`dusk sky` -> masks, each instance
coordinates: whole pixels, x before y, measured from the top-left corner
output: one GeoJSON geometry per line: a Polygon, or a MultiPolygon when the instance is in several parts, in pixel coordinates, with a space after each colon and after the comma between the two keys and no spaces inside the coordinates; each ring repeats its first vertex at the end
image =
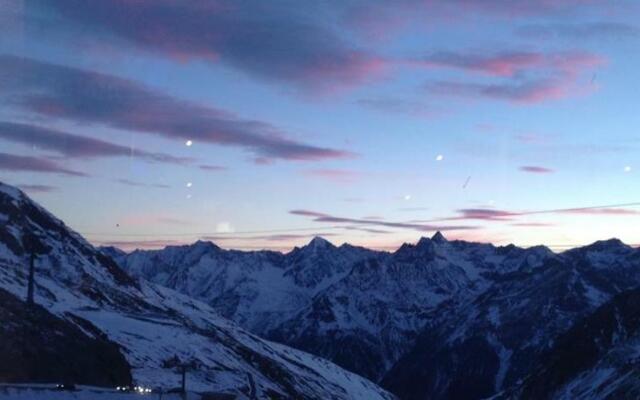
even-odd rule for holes
{"type": "Polygon", "coordinates": [[[524,246],[544,244],[558,250],[616,236],[629,244],[640,244],[640,2],[632,0],[560,0],[250,1],[196,1],[158,0],[62,1],[12,0],[0,2],[0,181],[17,185],[94,244],[112,244],[128,250],[207,240],[226,248],[289,250],[320,234],[336,244],[345,242],[390,250],[441,229],[445,237],[524,246]]]}

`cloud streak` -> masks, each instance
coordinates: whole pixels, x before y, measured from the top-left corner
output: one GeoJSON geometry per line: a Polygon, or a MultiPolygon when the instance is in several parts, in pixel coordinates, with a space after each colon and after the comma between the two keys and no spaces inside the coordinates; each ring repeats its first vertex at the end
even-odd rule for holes
{"type": "Polygon", "coordinates": [[[311,217],[314,222],[357,225],[362,226],[375,226],[391,228],[406,229],[410,229],[422,232],[429,231],[471,230],[472,229],[477,229],[477,226],[462,226],[434,225],[406,222],[394,222],[356,218],[340,217],[314,211],[301,209],[288,211],[290,214],[300,216],[311,217]]]}
{"type": "MultiPolygon", "coordinates": [[[[93,3],[71,0],[63,2],[36,2],[43,8],[56,14],[68,28],[96,40],[125,43],[138,49],[173,59],[202,61],[213,64],[220,63],[237,69],[251,76],[270,81],[290,83],[306,91],[330,91],[362,83],[383,69],[384,63],[376,57],[360,50],[343,38],[321,19],[315,18],[313,12],[302,13],[286,4],[266,3],[255,1],[236,2],[223,0],[189,3],[176,0],[157,0],[152,2],[117,0],[93,3]]],[[[309,5],[310,10],[320,6],[309,5]]]]}
{"type": "Polygon", "coordinates": [[[640,211],[630,209],[618,208],[589,208],[587,209],[569,209],[561,211],[562,213],[569,214],[592,215],[617,216],[616,215],[622,216],[640,215],[640,211]]]}
{"type": "Polygon", "coordinates": [[[327,180],[336,183],[352,183],[357,180],[361,178],[361,173],[355,171],[343,169],[337,169],[323,168],[321,169],[313,169],[302,171],[307,176],[327,180]]]}
{"type": "Polygon", "coordinates": [[[553,173],[556,171],[554,170],[546,167],[536,166],[522,166],[518,168],[520,171],[537,174],[548,174],[553,173]]]}
{"type": "Polygon", "coordinates": [[[265,122],[240,118],[226,111],[175,98],[159,92],[130,80],[100,73],[10,56],[0,56],[0,87],[5,97],[11,98],[11,104],[47,117],[62,118],[79,122],[100,124],[108,127],[161,136],[171,139],[188,140],[243,149],[261,160],[273,161],[277,160],[306,161],[353,157],[352,153],[335,149],[316,146],[292,140],[274,126],[265,122]]]}
{"type": "Polygon", "coordinates": [[[168,246],[172,246],[187,245],[188,243],[182,241],[174,240],[134,240],[120,241],[116,240],[112,241],[106,240],[108,241],[95,241],[94,244],[102,246],[113,246],[125,251],[132,251],[138,249],[156,249],[163,248],[168,246]]]}
{"type": "Polygon", "coordinates": [[[201,239],[217,242],[234,241],[252,241],[261,240],[279,242],[286,242],[295,240],[306,239],[318,236],[327,237],[337,236],[337,233],[325,232],[323,233],[288,234],[280,234],[258,235],[246,236],[230,235],[223,235],[205,236],[201,239]]]}
{"type": "Polygon", "coordinates": [[[451,96],[471,98],[485,98],[523,104],[539,103],[587,93],[591,90],[577,85],[578,78],[586,71],[591,70],[605,63],[605,58],[589,53],[573,51],[554,54],[510,52],[488,56],[475,54],[455,53],[439,53],[431,58],[427,65],[454,68],[491,75],[503,79],[499,82],[473,82],[450,80],[443,80],[427,83],[424,88],[430,93],[442,96],[451,96]]]}
{"type": "MultiPolygon", "coordinates": [[[[513,211],[490,208],[481,208],[459,209],[455,211],[458,215],[450,217],[425,220],[416,220],[411,222],[418,223],[432,223],[449,221],[468,220],[476,220],[506,222],[513,222],[512,225],[525,224],[533,226],[531,222],[523,221],[517,221],[518,217],[530,215],[547,214],[600,215],[604,216],[627,215],[640,215],[640,212],[628,207],[639,207],[640,203],[635,203],[615,204],[607,205],[543,210],[523,211],[513,211]]],[[[309,216],[314,216],[314,214],[309,214],[309,216]]]]}
{"type": "Polygon", "coordinates": [[[152,153],[123,146],[98,139],[68,133],[57,130],[26,124],[7,122],[0,121],[0,139],[13,142],[20,143],[56,152],[67,157],[87,158],[120,156],[137,157],[150,161],[177,164],[184,164],[190,162],[190,158],[177,157],[161,153],[152,153]]]}
{"type": "Polygon", "coordinates": [[[151,188],[166,189],[170,188],[170,186],[165,184],[151,183],[146,183],[132,180],[124,178],[119,178],[121,179],[116,179],[115,182],[116,182],[123,185],[134,187],[142,187],[151,188]]]}
{"type": "Polygon", "coordinates": [[[358,100],[356,103],[360,106],[372,110],[405,115],[418,118],[430,118],[442,114],[442,111],[437,111],[433,108],[417,101],[407,100],[392,98],[366,98],[358,100]]]}
{"type": "Polygon", "coordinates": [[[22,190],[27,192],[38,193],[48,193],[57,191],[59,188],[54,186],[37,184],[19,184],[15,186],[19,187],[22,190]]]}
{"type": "MultiPolygon", "coordinates": [[[[411,26],[420,25],[429,27],[440,24],[453,25],[466,23],[471,17],[475,22],[480,18],[490,18],[492,22],[497,18],[502,18],[511,21],[515,19],[527,19],[533,17],[578,15],[586,10],[604,12],[610,11],[608,3],[597,0],[479,0],[405,0],[400,2],[367,1],[344,2],[348,5],[345,18],[347,25],[357,32],[364,33],[367,38],[384,38],[405,28],[411,26]],[[384,18],[379,17],[384,14],[384,18]]],[[[622,8],[629,4],[617,2],[615,7],[622,8]]]]}
{"type": "Polygon", "coordinates": [[[14,155],[0,152],[0,169],[15,172],[31,172],[57,174],[75,177],[87,177],[87,174],[65,168],[53,161],[46,159],[27,156],[14,155]]]}
{"type": "Polygon", "coordinates": [[[228,170],[228,168],[223,166],[206,164],[202,164],[204,165],[199,165],[198,168],[204,171],[211,172],[217,172],[224,171],[228,170]]]}
{"type": "Polygon", "coordinates": [[[579,40],[605,38],[619,39],[626,38],[637,38],[640,34],[640,30],[637,26],[616,22],[591,22],[593,23],[571,24],[534,24],[522,26],[516,30],[517,34],[523,37],[544,40],[560,39],[579,40]]]}
{"type": "Polygon", "coordinates": [[[503,76],[510,77],[527,69],[535,67],[539,67],[545,63],[545,57],[542,53],[526,52],[504,52],[492,55],[473,53],[441,52],[436,52],[414,62],[421,66],[431,67],[450,68],[486,74],[496,76],[503,76]]]}

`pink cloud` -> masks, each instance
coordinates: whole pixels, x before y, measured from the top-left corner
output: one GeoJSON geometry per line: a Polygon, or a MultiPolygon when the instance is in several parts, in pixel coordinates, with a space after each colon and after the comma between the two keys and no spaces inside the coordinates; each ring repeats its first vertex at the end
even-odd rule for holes
{"type": "MultiPolygon", "coordinates": [[[[19,143],[45,150],[53,151],[69,158],[119,157],[134,157],[154,162],[177,164],[187,164],[193,160],[190,158],[173,156],[165,153],[154,153],[98,139],[34,125],[0,121],[0,139],[7,141],[19,143]]],[[[61,111],[56,109],[56,113],[61,111]]]]}
{"type": "Polygon", "coordinates": [[[170,188],[170,186],[165,184],[149,182],[141,182],[125,178],[121,178],[119,179],[115,179],[114,181],[120,184],[128,186],[137,187],[155,188],[162,189],[166,189],[170,188]]]}
{"type": "Polygon", "coordinates": [[[289,211],[290,214],[311,217],[316,222],[353,225],[376,226],[389,228],[410,229],[425,232],[447,231],[454,230],[465,230],[476,229],[479,227],[473,226],[439,225],[426,224],[411,222],[400,222],[380,220],[374,220],[358,218],[341,217],[309,210],[298,209],[289,211]]]}
{"type": "Polygon", "coordinates": [[[63,19],[64,30],[83,35],[84,41],[113,43],[113,46],[125,44],[140,50],[183,62],[194,60],[209,63],[220,63],[260,79],[290,84],[304,91],[331,92],[367,82],[370,77],[380,72],[384,65],[379,58],[362,50],[338,34],[332,26],[313,18],[314,11],[322,5],[308,5],[310,18],[283,5],[266,6],[259,2],[242,2],[224,1],[187,3],[175,0],[136,1],[114,0],[95,4],[56,2],[43,5],[48,11],[63,19]]]}
{"type": "Polygon", "coordinates": [[[507,18],[537,16],[571,12],[575,13],[580,11],[587,6],[597,6],[600,0],[521,0],[517,1],[507,0],[485,0],[481,1],[473,0],[424,0],[423,2],[429,11],[439,14],[445,14],[456,16],[460,19],[479,13],[492,16],[507,17],[507,18]]]}
{"type": "MultiPolygon", "coordinates": [[[[62,118],[80,123],[93,123],[113,128],[161,136],[183,142],[187,140],[242,149],[252,154],[256,159],[272,162],[277,160],[300,161],[310,161],[351,158],[355,154],[343,150],[313,145],[295,140],[285,133],[267,122],[241,118],[227,111],[173,97],[136,82],[111,75],[11,56],[0,56],[0,87],[4,93],[13,97],[14,104],[45,117],[62,118]],[[56,104],[55,108],[41,107],[42,104],[56,104]]],[[[52,142],[38,133],[41,141],[59,150],[61,144],[52,142]]],[[[100,151],[115,151],[106,143],[100,142],[100,151]]],[[[75,144],[87,144],[87,139],[73,136],[75,144]]],[[[84,155],[82,146],[76,146],[74,151],[84,155]]],[[[98,146],[92,142],[90,146],[98,146]]]]}
{"type": "Polygon", "coordinates": [[[215,165],[210,165],[206,164],[208,165],[199,165],[198,168],[204,171],[213,172],[225,171],[229,168],[223,166],[215,165]]]}
{"type": "Polygon", "coordinates": [[[361,106],[372,110],[392,113],[406,115],[418,118],[433,118],[444,113],[440,110],[437,111],[434,107],[428,106],[420,102],[416,101],[392,98],[365,98],[357,101],[357,104],[361,106]]]}
{"type": "Polygon", "coordinates": [[[601,38],[610,38],[614,39],[633,38],[640,36],[640,29],[636,26],[624,23],[601,21],[602,22],[579,23],[533,24],[523,26],[517,29],[516,33],[524,37],[540,40],[551,40],[556,39],[581,40],[601,38]]]}
{"type": "Polygon", "coordinates": [[[527,81],[509,81],[505,83],[486,84],[484,83],[466,83],[451,81],[441,81],[429,84],[426,87],[428,91],[434,94],[441,95],[474,98],[487,98],[521,104],[531,104],[540,103],[546,101],[562,99],[573,94],[571,87],[568,83],[552,79],[538,79],[527,81]]]}
{"type": "Polygon", "coordinates": [[[589,208],[583,209],[577,208],[579,209],[571,209],[563,210],[562,213],[572,214],[595,215],[615,216],[616,215],[640,215],[640,211],[630,209],[620,208],[589,208]]]}
{"type": "Polygon", "coordinates": [[[417,60],[414,64],[429,67],[438,67],[451,68],[483,73],[496,76],[511,77],[524,70],[539,67],[545,64],[545,57],[543,53],[523,52],[505,52],[492,55],[473,53],[438,52],[417,60]]]}
{"type": "Polygon", "coordinates": [[[551,223],[537,222],[517,222],[519,223],[514,223],[510,224],[511,226],[522,227],[551,227],[556,225],[551,223]]]}
{"type": "Polygon", "coordinates": [[[532,173],[537,174],[548,174],[553,173],[556,171],[554,170],[549,168],[538,166],[522,166],[518,169],[524,172],[532,173]]]}
{"type": "Polygon", "coordinates": [[[337,183],[351,183],[361,178],[362,174],[358,172],[350,170],[340,169],[333,169],[326,168],[322,169],[311,169],[302,172],[307,176],[319,178],[337,183]]]}
{"type": "Polygon", "coordinates": [[[460,215],[452,217],[424,220],[416,220],[411,222],[420,223],[429,223],[445,221],[468,220],[498,221],[509,221],[518,216],[522,214],[521,213],[509,211],[490,208],[469,208],[467,209],[459,209],[455,211],[460,215]]]}
{"type": "Polygon", "coordinates": [[[640,203],[626,203],[624,204],[615,204],[600,206],[594,206],[570,208],[564,208],[543,210],[515,211],[502,210],[490,208],[478,208],[462,209],[456,210],[458,215],[450,217],[425,220],[415,220],[410,222],[415,223],[430,223],[461,220],[479,220],[505,222],[511,222],[511,225],[528,224],[533,224],[526,221],[516,221],[519,216],[546,214],[568,214],[603,215],[607,216],[616,215],[640,215],[639,212],[628,207],[639,207],[640,203]]]}
{"type": "Polygon", "coordinates": [[[446,53],[435,58],[437,65],[462,69],[474,72],[488,73],[503,79],[499,82],[483,83],[444,80],[428,83],[425,88],[432,94],[473,98],[489,98],[523,104],[530,104],[587,94],[597,88],[591,84],[586,88],[582,85],[578,85],[578,79],[585,72],[605,64],[606,60],[600,56],[584,52],[572,51],[551,54],[535,53],[504,53],[492,56],[485,56],[474,54],[446,53]]]}

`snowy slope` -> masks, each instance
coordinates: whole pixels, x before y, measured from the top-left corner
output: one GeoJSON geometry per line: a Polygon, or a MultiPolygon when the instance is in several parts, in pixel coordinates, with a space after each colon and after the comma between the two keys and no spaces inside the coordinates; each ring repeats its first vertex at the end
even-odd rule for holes
{"type": "Polygon", "coordinates": [[[514,246],[500,247],[447,240],[438,232],[433,238],[423,238],[415,245],[406,244],[393,254],[378,252],[346,245],[336,247],[321,238],[314,238],[308,245],[286,254],[271,252],[244,252],[223,250],[211,243],[199,242],[189,246],[168,247],[161,251],[134,251],[122,261],[122,265],[129,273],[172,288],[206,302],[220,312],[255,333],[327,358],[350,370],[373,379],[379,379],[412,346],[416,336],[432,317],[432,313],[442,304],[449,301],[462,301],[485,290],[495,277],[518,270],[530,270],[539,266],[544,259],[553,255],[547,248],[518,249],[514,246]]]}
{"type": "Polygon", "coordinates": [[[547,398],[559,400],[579,399],[586,400],[609,399],[636,399],[640,397],[640,289],[633,289],[620,294],[585,318],[579,321],[568,331],[560,336],[550,351],[543,356],[537,368],[518,385],[497,397],[501,399],[530,399],[547,398]]]}
{"type": "Polygon", "coordinates": [[[422,332],[416,344],[394,367],[384,379],[383,385],[406,399],[420,399],[427,395],[433,398],[484,398],[514,384],[528,375],[544,353],[551,349],[559,336],[588,314],[620,292],[640,286],[640,252],[615,240],[609,240],[549,257],[543,264],[532,270],[523,270],[501,275],[488,289],[466,301],[447,305],[439,310],[436,316],[422,332]]]}
{"type": "Polygon", "coordinates": [[[401,356],[411,350],[418,334],[447,304],[463,302],[476,296],[488,288],[495,277],[514,270],[528,270],[540,266],[540,260],[553,255],[547,249],[535,248],[526,250],[497,248],[493,246],[460,242],[448,242],[441,234],[436,234],[433,239],[423,238],[415,245],[405,244],[397,251],[387,257],[355,264],[350,274],[315,297],[311,308],[288,321],[269,336],[274,339],[328,358],[347,368],[376,380],[382,378],[401,356]]]}
{"type": "Polygon", "coordinates": [[[103,334],[121,346],[136,381],[147,386],[175,387],[180,379],[170,363],[175,356],[194,365],[188,380],[190,389],[238,393],[245,397],[252,393],[260,397],[287,398],[384,399],[393,397],[375,385],[324,360],[278,344],[267,342],[239,328],[236,324],[221,317],[209,306],[173,291],[144,281],[138,282],[122,271],[112,260],[96,250],[82,238],[15,188],[0,183],[0,287],[18,296],[25,296],[29,254],[24,250],[28,239],[39,243],[36,261],[36,302],[55,314],[76,324],[90,335],[103,334]],[[97,333],[83,324],[82,320],[88,321],[102,332],[97,333]]]}
{"type": "MultiPolygon", "coordinates": [[[[0,384],[0,398],[14,400],[130,400],[137,397],[137,395],[119,392],[114,389],[107,389],[99,387],[84,386],[80,385],[73,391],[59,391],[54,389],[56,384],[51,383],[49,384],[0,384]]],[[[181,394],[170,394],[162,393],[162,400],[182,400],[181,394]]],[[[195,393],[188,393],[188,400],[200,400],[201,396],[195,393]]],[[[156,399],[160,395],[153,393],[139,398],[156,399]]]]}
{"type": "MultiPolygon", "coordinates": [[[[222,315],[235,321],[255,333],[262,335],[310,306],[313,297],[320,291],[345,276],[353,263],[367,258],[379,256],[377,252],[345,245],[338,248],[321,238],[315,238],[309,245],[285,255],[269,251],[246,252],[221,249],[212,243],[200,241],[188,246],[171,246],[159,251],[135,251],[121,260],[121,266],[131,274],[170,288],[206,302],[222,315]]],[[[112,255],[115,250],[108,250],[112,255]]]]}

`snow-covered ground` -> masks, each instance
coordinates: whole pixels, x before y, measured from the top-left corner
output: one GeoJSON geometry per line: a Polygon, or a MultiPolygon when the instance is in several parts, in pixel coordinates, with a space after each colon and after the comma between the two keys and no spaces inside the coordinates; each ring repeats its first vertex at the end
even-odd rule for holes
{"type": "Polygon", "coordinates": [[[0,232],[0,287],[23,299],[26,292],[28,256],[23,248],[26,234],[37,237],[45,249],[36,257],[36,302],[54,314],[75,324],[90,336],[97,335],[77,318],[89,322],[110,339],[120,345],[136,383],[144,386],[170,388],[178,386],[180,377],[175,368],[168,364],[176,357],[194,365],[188,376],[188,389],[200,392],[211,391],[236,393],[241,399],[252,396],[282,398],[389,399],[394,397],[376,385],[325,360],[260,338],[242,329],[235,323],[224,319],[208,305],[166,288],[147,282],[133,280],[110,259],[95,249],[86,241],[19,191],[0,183],[0,214],[6,222],[0,232]]]}
{"type": "MultiPolygon", "coordinates": [[[[154,400],[158,399],[167,400],[183,400],[180,394],[171,393],[171,394],[156,392],[142,394],[134,393],[125,393],[112,389],[79,385],[72,391],[64,391],[55,389],[56,383],[44,384],[34,384],[27,383],[23,384],[0,384],[0,398],[14,400],[111,400],[154,400]]],[[[200,400],[201,396],[195,393],[188,393],[188,400],[200,400]]]]}

